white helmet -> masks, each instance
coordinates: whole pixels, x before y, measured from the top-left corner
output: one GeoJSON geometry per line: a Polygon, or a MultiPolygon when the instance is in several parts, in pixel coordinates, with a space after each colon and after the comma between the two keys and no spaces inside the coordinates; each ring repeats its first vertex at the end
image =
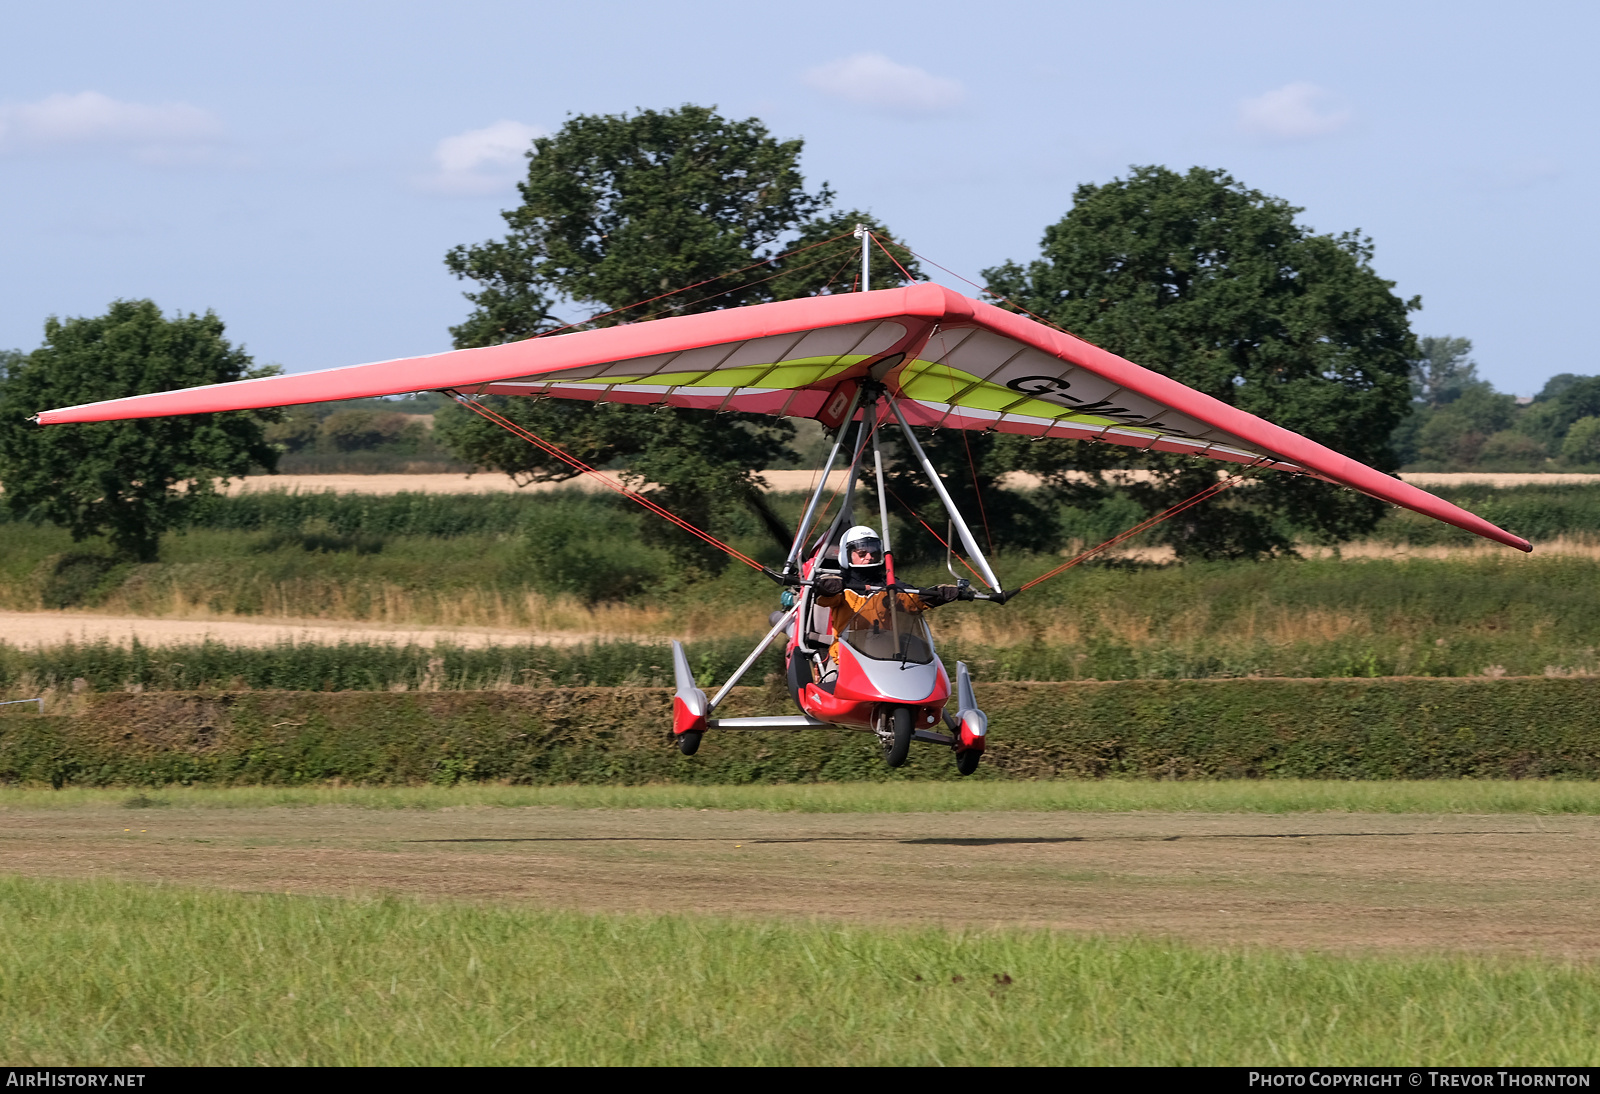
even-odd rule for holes
{"type": "Polygon", "coordinates": [[[852,568],[865,569],[884,565],[884,553],[879,532],[870,527],[857,525],[847,530],[842,537],[840,551],[841,561],[852,568]],[[864,552],[868,555],[866,561],[857,561],[855,555],[864,552]]]}

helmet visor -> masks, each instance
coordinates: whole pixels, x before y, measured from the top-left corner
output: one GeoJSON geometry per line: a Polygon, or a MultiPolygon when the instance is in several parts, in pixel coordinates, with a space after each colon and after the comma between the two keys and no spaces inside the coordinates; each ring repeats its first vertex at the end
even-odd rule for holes
{"type": "Polygon", "coordinates": [[[852,566],[875,566],[883,563],[882,541],[874,537],[857,539],[846,545],[847,561],[852,566]]]}

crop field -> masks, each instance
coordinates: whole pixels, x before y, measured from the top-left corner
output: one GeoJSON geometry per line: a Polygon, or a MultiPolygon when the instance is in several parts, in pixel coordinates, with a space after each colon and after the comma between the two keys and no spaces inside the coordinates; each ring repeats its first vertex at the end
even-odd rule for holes
{"type": "MultiPolygon", "coordinates": [[[[732,668],[778,602],[774,586],[743,571],[673,589],[670,580],[630,598],[590,603],[531,581],[517,542],[489,537],[395,537],[374,553],[314,551],[262,531],[209,530],[174,538],[162,562],[101,575],[107,584],[75,604],[79,611],[118,617],[118,635],[138,634],[133,619],[273,624],[269,641],[228,644],[235,653],[199,654],[192,626],[180,655],[95,653],[93,639],[43,656],[23,655],[20,639],[0,649],[0,688],[28,673],[43,686],[82,677],[95,688],[200,686],[193,665],[214,664],[226,679],[261,677],[271,665],[305,664],[305,678],[328,679],[319,662],[336,659],[378,687],[418,686],[434,656],[447,658],[449,686],[479,688],[521,683],[528,679],[645,684],[665,678],[661,644],[671,636],[697,644],[696,656],[732,668]],[[348,647],[341,655],[271,648],[277,643],[348,647]],[[480,628],[476,634],[420,636],[421,627],[480,628]],[[105,676],[120,656],[127,670],[105,676]],[[433,651],[436,644],[473,649],[433,651]]],[[[1600,664],[1600,556],[1580,553],[1524,556],[1508,551],[1437,557],[1309,558],[1262,563],[1219,562],[1169,567],[1100,566],[1075,569],[1005,605],[957,604],[939,610],[935,629],[944,656],[968,660],[984,680],[1042,680],[1274,676],[1493,675],[1594,674],[1600,664]]],[[[0,610],[38,612],[76,569],[55,573],[71,544],[54,530],[0,524],[0,610]]],[[[1041,573],[1050,559],[1001,559],[1001,573],[1041,573]]],[[[52,617],[52,626],[76,627],[75,617],[52,617]]],[[[937,581],[932,570],[912,578],[937,581]]]]}
{"type": "Polygon", "coordinates": [[[1600,801],[1592,784],[1053,784],[972,787],[466,788],[420,790],[7,791],[0,795],[1,1053],[15,1064],[435,1064],[624,1063],[649,1064],[1593,1064],[1600,1061],[1597,845],[1600,801]]]}

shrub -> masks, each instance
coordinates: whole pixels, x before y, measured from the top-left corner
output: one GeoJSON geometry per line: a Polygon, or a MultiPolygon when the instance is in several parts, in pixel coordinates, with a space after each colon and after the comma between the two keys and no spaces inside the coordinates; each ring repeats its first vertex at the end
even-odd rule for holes
{"type": "Polygon", "coordinates": [[[1577,419],[1569,429],[1562,443],[1561,453],[1565,461],[1574,465],[1587,465],[1600,464],[1600,417],[1591,417],[1577,419]]]}

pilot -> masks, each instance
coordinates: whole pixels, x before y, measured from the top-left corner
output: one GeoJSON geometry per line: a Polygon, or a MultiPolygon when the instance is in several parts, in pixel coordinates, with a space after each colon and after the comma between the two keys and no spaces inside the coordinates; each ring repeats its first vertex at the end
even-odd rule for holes
{"type": "MultiPolygon", "coordinates": [[[[831,609],[830,630],[837,637],[857,615],[872,623],[880,615],[884,624],[888,622],[885,557],[879,532],[869,527],[857,525],[847,530],[841,539],[839,556],[846,566],[843,574],[824,573],[816,579],[814,604],[831,609]],[[875,591],[868,592],[869,586],[879,586],[875,591]]],[[[917,613],[957,600],[959,593],[958,586],[946,584],[922,593],[911,591],[896,591],[901,608],[908,613],[917,613]]],[[[838,637],[830,647],[831,664],[823,685],[826,689],[839,661],[838,637]]]]}

